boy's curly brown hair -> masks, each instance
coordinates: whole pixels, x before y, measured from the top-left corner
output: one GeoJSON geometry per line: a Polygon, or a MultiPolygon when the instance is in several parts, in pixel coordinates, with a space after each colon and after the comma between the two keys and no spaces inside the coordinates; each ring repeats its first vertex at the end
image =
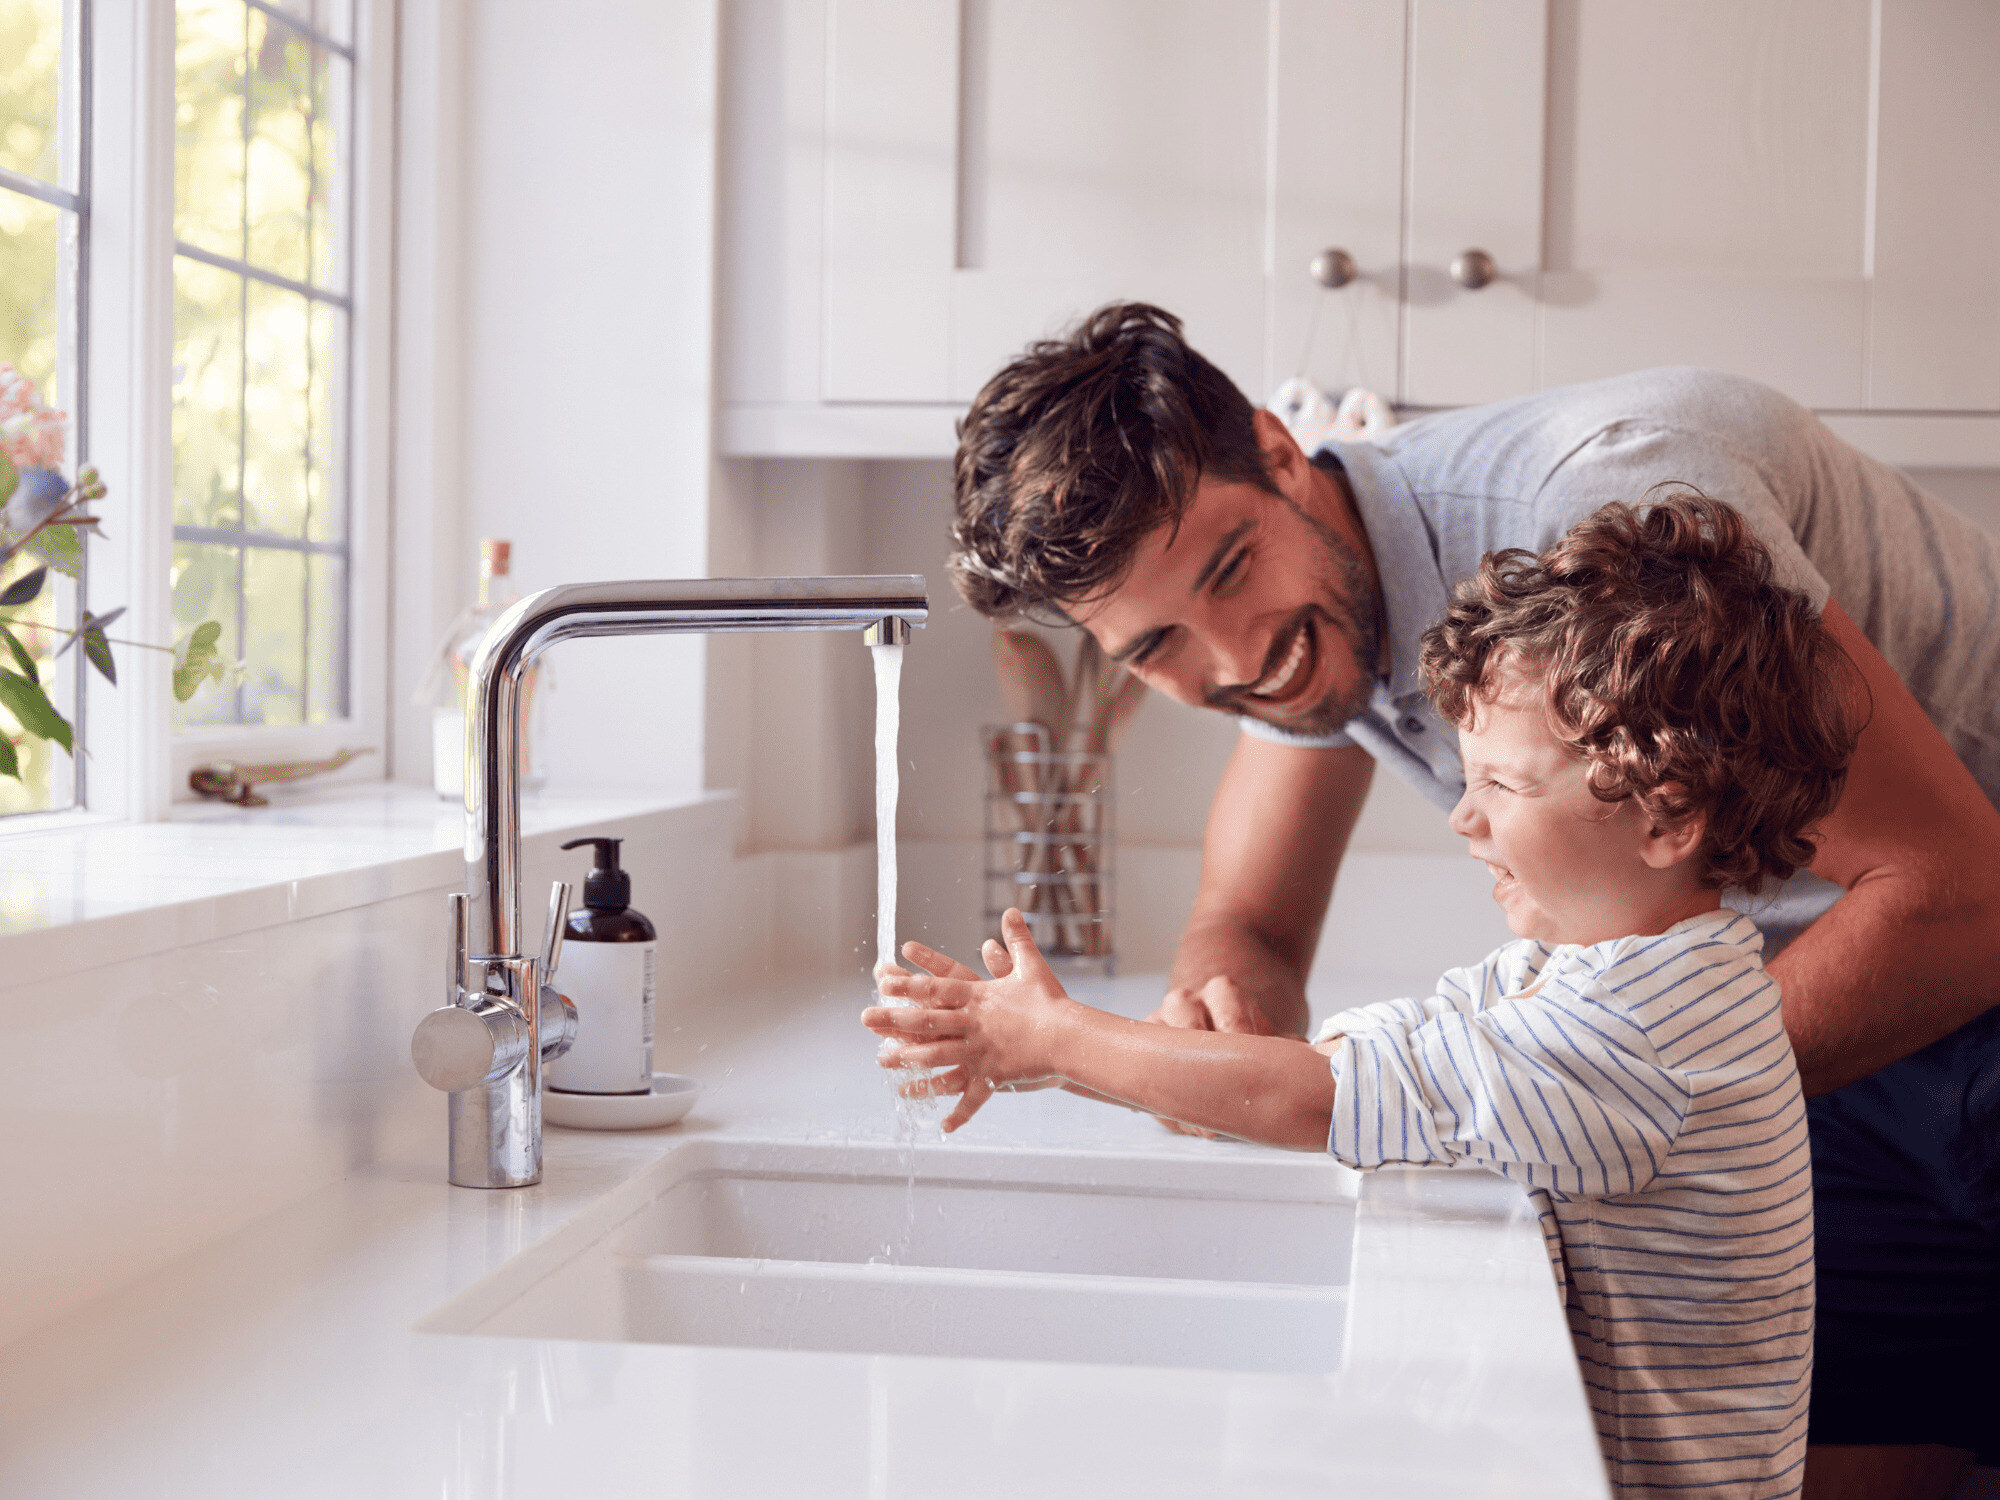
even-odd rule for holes
{"type": "Polygon", "coordinates": [[[1520,548],[1488,553],[1474,576],[1459,583],[1445,618],[1424,634],[1420,665],[1425,691],[1443,719],[1462,725],[1480,699],[1491,697],[1499,663],[1512,658],[1542,674],[1551,727],[1589,764],[1589,788],[1607,804],[1633,798],[1657,826],[1671,828],[1699,815],[1707,822],[1699,856],[1703,886],[1758,890],[1766,876],[1782,880],[1812,860],[1816,845],[1810,829],[1837,804],[1857,738],[1865,685],[1804,595],[1775,583],[1770,555],[1735,508],[1685,487],[1637,506],[1616,501],[1592,513],[1541,557],[1520,548]]]}

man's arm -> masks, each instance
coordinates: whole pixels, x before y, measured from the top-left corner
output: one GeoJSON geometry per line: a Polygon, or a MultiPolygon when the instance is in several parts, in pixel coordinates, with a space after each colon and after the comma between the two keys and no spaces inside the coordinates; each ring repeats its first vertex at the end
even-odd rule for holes
{"type": "Polygon", "coordinates": [[[1309,1019],[1304,989],[1337,871],[1370,784],[1374,759],[1362,748],[1307,749],[1281,745],[1246,734],[1240,737],[1213,799],[1205,835],[1199,890],[1173,964],[1168,999],[1152,1018],[1180,1027],[1303,1036],[1309,1019]]]}
{"type": "Polygon", "coordinates": [[[1771,963],[1782,989],[1784,1018],[1808,1095],[1828,1092],[1922,1048],[2000,1002],[2000,815],[1889,665],[1837,604],[1828,602],[1823,619],[1858,667],[1873,697],[1872,716],[1862,730],[1840,803],[1823,825],[1814,871],[1847,893],[1771,963]]]}

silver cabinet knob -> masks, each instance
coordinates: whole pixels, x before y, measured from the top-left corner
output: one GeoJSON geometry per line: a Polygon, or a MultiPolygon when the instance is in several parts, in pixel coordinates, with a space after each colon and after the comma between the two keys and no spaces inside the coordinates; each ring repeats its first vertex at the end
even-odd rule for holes
{"type": "Polygon", "coordinates": [[[1474,247],[1463,252],[1451,262],[1450,273],[1454,282],[1468,290],[1479,290],[1498,278],[1498,269],[1490,254],[1474,247]]]}
{"type": "Polygon", "coordinates": [[[1358,274],[1356,265],[1350,254],[1342,248],[1330,247],[1315,255],[1309,265],[1310,276],[1321,286],[1328,289],[1339,289],[1353,281],[1358,274]]]}
{"type": "Polygon", "coordinates": [[[494,995],[472,1006],[451,1005],[434,1010],[420,1021],[411,1040],[411,1059],[418,1073],[433,1087],[451,1094],[505,1078],[526,1059],[529,1048],[528,1027],[519,1009],[503,998],[494,995]]]}

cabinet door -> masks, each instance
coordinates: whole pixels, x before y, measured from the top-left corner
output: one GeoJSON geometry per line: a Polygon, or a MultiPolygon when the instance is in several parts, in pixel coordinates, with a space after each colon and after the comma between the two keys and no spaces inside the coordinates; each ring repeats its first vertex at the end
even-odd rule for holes
{"type": "Polygon", "coordinates": [[[1900,0],[1883,8],[1879,44],[1879,116],[1872,244],[1868,406],[1883,409],[2000,410],[2000,280],[1994,272],[1994,248],[2000,241],[2000,7],[1992,0],[1900,0]]]}
{"type": "Polygon", "coordinates": [[[1272,236],[1266,382],[1261,395],[1288,376],[1305,375],[1335,394],[1358,384],[1394,400],[1401,388],[1401,339],[1405,3],[1401,0],[1284,0],[1276,7],[1271,185],[1272,236]],[[1356,279],[1338,290],[1323,289],[1308,273],[1313,258],[1326,249],[1344,249],[1354,261],[1356,279]]]}
{"type": "Polygon", "coordinates": [[[1225,0],[970,0],[964,7],[958,238],[950,332],[952,395],[968,399],[1002,361],[1099,303],[1120,298],[1152,301],[1184,317],[1190,338],[1253,395],[1261,389],[1267,174],[1269,34],[1267,8],[1225,0]]]}
{"type": "Polygon", "coordinates": [[[1542,265],[1542,194],[1548,0],[1411,0],[1408,120],[1409,193],[1405,275],[1403,402],[1420,406],[1450,406],[1502,399],[1535,389],[1538,297],[1542,265]],[[1475,290],[1456,284],[1449,273],[1455,260],[1471,249],[1485,252],[1497,270],[1496,278],[1475,290]]]}
{"type": "Polygon", "coordinates": [[[1395,377],[1402,0],[1281,0],[1266,6],[1214,0],[971,0],[964,7],[958,238],[950,327],[952,396],[967,400],[1002,361],[1100,303],[1121,298],[1152,301],[1183,316],[1190,339],[1256,400],[1303,367],[1331,385],[1395,377]],[[1324,294],[1305,272],[1314,254],[1331,245],[1349,250],[1363,273],[1350,287],[1324,294]]]}
{"type": "Polygon", "coordinates": [[[945,340],[955,239],[960,7],[931,0],[828,0],[826,40],[823,399],[830,401],[939,402],[948,399],[945,340]]]}
{"type": "Polygon", "coordinates": [[[1851,409],[1862,405],[1867,312],[1866,270],[1871,66],[1870,0],[1553,0],[1550,27],[1548,177],[1538,385],[1557,385],[1665,363],[1702,364],[1763,380],[1812,407],[1851,409]]]}

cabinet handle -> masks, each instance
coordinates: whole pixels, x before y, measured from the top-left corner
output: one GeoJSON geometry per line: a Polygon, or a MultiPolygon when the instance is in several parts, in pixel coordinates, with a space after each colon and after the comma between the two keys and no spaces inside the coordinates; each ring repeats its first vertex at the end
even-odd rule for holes
{"type": "Polygon", "coordinates": [[[1490,255],[1481,249],[1473,248],[1463,252],[1451,262],[1450,273],[1452,280],[1465,289],[1475,291],[1488,285],[1497,278],[1498,268],[1490,255]]]}
{"type": "Polygon", "coordinates": [[[1342,248],[1330,247],[1315,255],[1309,265],[1310,276],[1321,286],[1328,289],[1339,289],[1353,281],[1357,275],[1356,265],[1350,254],[1342,248]]]}

